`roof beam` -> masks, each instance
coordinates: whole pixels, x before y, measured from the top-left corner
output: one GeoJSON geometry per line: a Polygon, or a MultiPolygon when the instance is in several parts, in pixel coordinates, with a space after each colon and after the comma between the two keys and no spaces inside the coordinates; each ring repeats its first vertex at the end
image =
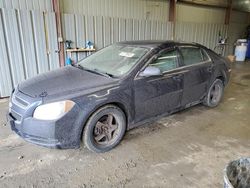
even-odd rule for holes
{"type": "Polygon", "coordinates": [[[59,40],[60,37],[60,40],[63,40],[62,29],[61,15],[60,11],[60,7],[59,0],[52,0],[53,10],[55,12],[56,22],[57,35],[58,39],[56,40],[58,40],[59,52],[58,50],[59,55],[59,59],[60,67],[63,67],[64,65],[65,60],[64,53],[64,45],[63,41],[60,41],[59,40]]]}
{"type": "Polygon", "coordinates": [[[210,4],[205,1],[196,1],[182,0],[178,0],[178,3],[180,3],[188,5],[198,6],[206,8],[210,7],[211,8],[220,8],[224,9],[228,6],[225,5],[224,7],[224,5],[216,4],[210,4]]]}
{"type": "Polygon", "coordinates": [[[232,0],[228,0],[228,5],[226,9],[225,22],[226,25],[229,25],[230,21],[230,19],[232,11],[232,0]]]}
{"type": "Polygon", "coordinates": [[[176,0],[169,0],[169,21],[171,22],[175,22],[176,20],[176,0]]]}

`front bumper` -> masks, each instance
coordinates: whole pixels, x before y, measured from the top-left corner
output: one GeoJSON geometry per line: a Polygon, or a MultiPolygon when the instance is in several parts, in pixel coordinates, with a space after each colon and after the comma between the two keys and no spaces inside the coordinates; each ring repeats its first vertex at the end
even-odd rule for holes
{"type": "Polygon", "coordinates": [[[31,143],[42,146],[50,148],[66,149],[75,148],[79,148],[81,141],[81,135],[83,127],[83,118],[77,109],[73,108],[74,109],[60,119],[55,121],[50,121],[38,120],[34,118],[30,117],[23,119],[22,122],[16,121],[10,112],[8,116],[8,121],[10,125],[12,130],[25,140],[31,143]]]}
{"type": "Polygon", "coordinates": [[[8,115],[8,121],[10,125],[12,130],[15,132],[25,140],[32,143],[43,146],[51,148],[60,148],[64,149],[71,148],[79,148],[81,140],[81,135],[83,128],[83,124],[86,117],[85,113],[82,113],[82,109],[76,104],[71,110],[58,120],[40,120],[33,118],[33,113],[35,109],[40,103],[37,99],[31,98],[25,95],[18,91],[15,91],[12,96],[8,115]]]}
{"type": "Polygon", "coordinates": [[[25,140],[31,143],[51,148],[61,148],[63,147],[61,142],[55,137],[55,122],[44,122],[30,118],[26,120],[21,124],[18,124],[14,119],[11,114],[9,114],[8,119],[12,130],[25,140]]]}

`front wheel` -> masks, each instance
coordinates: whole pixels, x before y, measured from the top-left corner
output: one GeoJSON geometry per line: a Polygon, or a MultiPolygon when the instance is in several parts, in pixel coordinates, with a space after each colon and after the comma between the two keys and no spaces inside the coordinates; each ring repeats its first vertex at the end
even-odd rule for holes
{"type": "Polygon", "coordinates": [[[203,104],[209,107],[216,107],[218,105],[222,98],[224,91],[224,86],[222,80],[218,79],[216,79],[213,83],[209,89],[209,90],[206,97],[205,98],[203,102],[203,104]]]}
{"type": "Polygon", "coordinates": [[[86,125],[83,133],[84,143],[87,148],[92,151],[100,153],[101,152],[105,152],[110,150],[119,144],[119,143],[123,137],[126,130],[126,119],[125,115],[121,109],[113,105],[108,105],[101,108],[91,115],[86,125]]]}

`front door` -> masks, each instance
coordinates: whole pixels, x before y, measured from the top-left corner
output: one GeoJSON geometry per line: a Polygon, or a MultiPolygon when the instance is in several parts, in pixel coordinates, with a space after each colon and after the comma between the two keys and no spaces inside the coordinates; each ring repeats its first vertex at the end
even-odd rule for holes
{"type": "Polygon", "coordinates": [[[170,112],[175,109],[179,108],[181,104],[181,100],[183,88],[183,83],[184,77],[183,73],[174,69],[177,69],[179,65],[179,53],[175,50],[167,50],[160,52],[156,59],[150,62],[147,66],[152,66],[156,67],[160,69],[163,75],[144,77],[137,76],[134,81],[134,93],[135,115],[135,121],[137,122],[142,121],[151,117],[170,112]]]}

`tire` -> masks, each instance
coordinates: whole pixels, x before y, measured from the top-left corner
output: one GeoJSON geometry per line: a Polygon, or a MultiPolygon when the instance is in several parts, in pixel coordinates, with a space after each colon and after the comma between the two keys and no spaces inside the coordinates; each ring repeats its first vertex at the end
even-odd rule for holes
{"type": "Polygon", "coordinates": [[[123,137],[125,133],[126,129],[126,118],[124,112],[119,108],[113,105],[109,105],[102,107],[92,114],[86,124],[85,129],[84,127],[83,137],[85,146],[90,150],[94,152],[100,153],[109,151],[119,144],[123,137]]]}
{"type": "Polygon", "coordinates": [[[208,92],[203,102],[204,105],[210,107],[216,107],[220,102],[223,96],[224,92],[224,86],[222,80],[218,79],[216,79],[210,87],[208,92]]]}

